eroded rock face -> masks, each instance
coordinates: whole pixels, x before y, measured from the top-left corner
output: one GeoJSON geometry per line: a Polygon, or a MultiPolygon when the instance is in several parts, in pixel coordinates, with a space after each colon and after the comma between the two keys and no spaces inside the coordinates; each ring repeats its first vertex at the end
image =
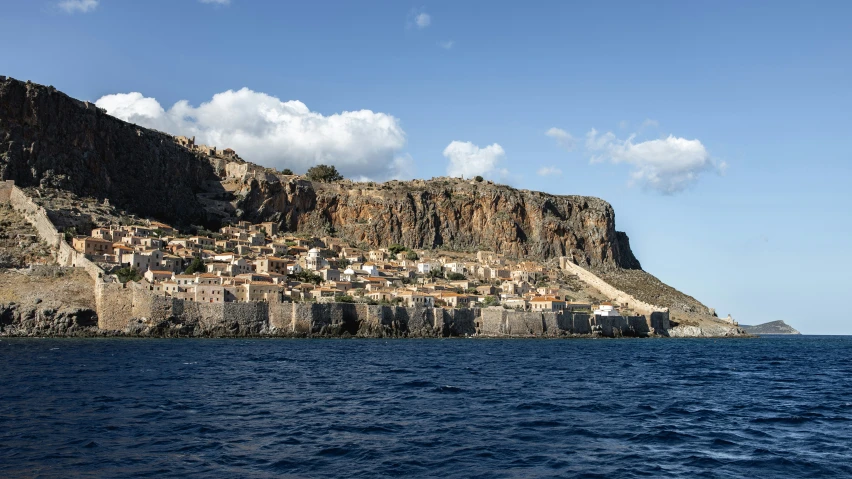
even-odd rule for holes
{"type": "Polygon", "coordinates": [[[292,231],[303,231],[319,236],[332,233],[354,243],[373,247],[397,243],[413,248],[445,247],[454,250],[493,250],[510,256],[543,259],[570,255],[580,264],[598,267],[616,266],[624,268],[639,268],[640,264],[630,250],[628,236],[615,230],[615,216],[612,207],[605,201],[592,197],[551,195],[482,182],[469,182],[453,179],[436,179],[428,181],[391,182],[377,185],[347,182],[324,185],[294,178],[274,183],[253,180],[247,183],[239,196],[238,207],[248,219],[255,221],[273,220],[292,231]]]}
{"type": "Polygon", "coordinates": [[[729,326],[721,325],[705,325],[701,326],[689,325],[682,325],[670,329],[666,332],[668,337],[674,337],[685,338],[689,337],[696,338],[742,337],[747,335],[746,331],[733,325],[729,326]]]}
{"type": "Polygon", "coordinates": [[[108,115],[93,104],[78,101],[52,88],[10,79],[0,80],[0,180],[13,180],[21,187],[33,186],[52,187],[70,191],[77,195],[109,200],[138,214],[186,224],[204,221],[204,210],[196,196],[207,185],[205,181],[216,178],[213,165],[177,144],[172,136],[124,122],[108,115]]]}
{"type": "Polygon", "coordinates": [[[11,303],[9,304],[0,304],[0,336],[88,336],[97,335],[99,331],[96,312],[90,309],[82,308],[65,308],[58,310],[50,308],[42,308],[11,303]]]}

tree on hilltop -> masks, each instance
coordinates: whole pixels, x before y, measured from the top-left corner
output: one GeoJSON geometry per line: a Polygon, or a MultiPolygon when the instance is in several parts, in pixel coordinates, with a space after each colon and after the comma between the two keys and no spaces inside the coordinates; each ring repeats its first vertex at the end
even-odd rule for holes
{"type": "Polygon", "coordinates": [[[307,178],[312,181],[323,182],[328,183],[342,180],[343,178],[337,170],[335,166],[321,164],[313,167],[309,168],[306,174],[307,178]]]}

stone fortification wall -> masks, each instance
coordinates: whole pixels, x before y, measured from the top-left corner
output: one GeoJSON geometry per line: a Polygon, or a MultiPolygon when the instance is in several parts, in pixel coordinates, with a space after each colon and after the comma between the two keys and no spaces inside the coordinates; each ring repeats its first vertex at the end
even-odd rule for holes
{"type": "Polygon", "coordinates": [[[609,337],[636,336],[642,337],[657,334],[663,334],[662,324],[658,324],[644,316],[614,317],[593,316],[588,314],[567,312],[540,312],[514,311],[496,307],[483,309],[478,319],[477,333],[485,336],[506,337],[555,337],[569,335],[597,335],[609,337]]]}
{"type": "Polygon", "coordinates": [[[8,180],[0,183],[0,202],[8,203],[26,219],[37,231],[41,239],[56,250],[56,260],[59,265],[84,268],[93,279],[103,276],[104,271],[94,263],[89,260],[82,254],[73,249],[64,239],[64,235],[58,231],[50,220],[45,209],[37,204],[22,190],[14,185],[13,181],[8,180]]]}
{"type": "Polygon", "coordinates": [[[637,312],[644,315],[650,315],[653,313],[667,313],[668,309],[641,301],[629,294],[614,287],[593,273],[572,262],[567,258],[564,257],[560,259],[560,265],[562,269],[571,274],[577,275],[582,281],[595,288],[610,299],[622,304],[626,304],[631,308],[637,312]]]}
{"type": "Polygon", "coordinates": [[[11,181],[6,181],[4,187],[8,189],[9,204],[25,218],[37,231],[40,237],[50,246],[57,249],[62,241],[62,236],[49,219],[44,209],[36,203],[11,181]]]}
{"type": "Polygon", "coordinates": [[[98,313],[98,325],[100,329],[111,331],[141,332],[147,330],[156,335],[174,329],[173,333],[182,335],[227,336],[237,336],[271,334],[270,323],[270,304],[262,302],[232,303],[204,303],[156,295],[141,284],[132,282],[125,284],[104,281],[100,279],[96,283],[96,305],[98,313]]]}
{"type": "Polygon", "coordinates": [[[0,203],[9,204],[10,200],[11,193],[14,186],[14,182],[10,180],[0,182],[0,203]]]}
{"type": "Polygon", "coordinates": [[[436,312],[440,312],[443,320],[443,328],[444,336],[470,336],[476,334],[476,324],[479,314],[479,309],[449,309],[436,308],[436,312]]]}
{"type": "Polygon", "coordinates": [[[96,280],[95,293],[96,308],[98,317],[98,325],[99,329],[112,331],[120,331],[126,329],[133,318],[133,293],[132,288],[139,285],[132,283],[122,284],[117,282],[107,283],[100,279],[96,280]]]}
{"type": "Polygon", "coordinates": [[[99,280],[96,285],[96,299],[100,329],[152,335],[230,336],[349,336],[372,337],[445,337],[473,335],[500,337],[554,337],[570,335],[643,336],[664,334],[663,325],[645,317],[597,317],[578,313],[513,311],[500,308],[470,309],[453,309],[370,305],[359,303],[292,303],[288,302],[202,303],[156,295],[140,283],[117,284],[99,280]]]}

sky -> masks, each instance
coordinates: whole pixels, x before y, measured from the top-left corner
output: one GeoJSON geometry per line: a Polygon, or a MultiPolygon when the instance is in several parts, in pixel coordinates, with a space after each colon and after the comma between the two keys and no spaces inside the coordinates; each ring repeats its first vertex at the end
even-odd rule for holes
{"type": "Polygon", "coordinates": [[[298,173],[317,163],[335,164],[348,178],[376,180],[479,175],[520,188],[557,194],[598,196],[614,205],[617,229],[627,233],[644,270],[746,325],[782,319],[806,334],[852,334],[852,321],[843,304],[852,296],[852,191],[852,28],[852,2],[723,1],[711,2],[641,2],[367,1],[266,2],[247,0],[0,0],[0,29],[5,41],[0,56],[0,74],[50,85],[76,98],[92,101],[122,119],[239,152],[245,160],[298,173]]]}

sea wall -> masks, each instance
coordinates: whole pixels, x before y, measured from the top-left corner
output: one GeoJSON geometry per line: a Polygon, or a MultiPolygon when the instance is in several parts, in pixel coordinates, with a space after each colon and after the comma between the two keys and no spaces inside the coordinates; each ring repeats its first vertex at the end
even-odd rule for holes
{"type": "Polygon", "coordinates": [[[644,316],[631,316],[605,317],[573,312],[536,312],[507,310],[499,307],[482,309],[477,322],[477,333],[484,336],[505,337],[556,337],[570,335],[594,335],[610,337],[642,337],[662,334],[664,325],[657,319],[649,319],[644,316]]]}
{"type": "Polygon", "coordinates": [[[576,335],[592,335],[613,337],[661,335],[661,326],[643,316],[606,318],[576,313],[515,311],[502,308],[471,308],[453,309],[372,305],[360,303],[266,302],[232,303],[203,303],[157,295],[142,283],[123,284],[98,280],[96,284],[96,301],[98,313],[98,325],[101,330],[137,335],[168,336],[284,336],[307,337],[447,337],[470,336],[501,337],[556,337],[576,335]]]}

